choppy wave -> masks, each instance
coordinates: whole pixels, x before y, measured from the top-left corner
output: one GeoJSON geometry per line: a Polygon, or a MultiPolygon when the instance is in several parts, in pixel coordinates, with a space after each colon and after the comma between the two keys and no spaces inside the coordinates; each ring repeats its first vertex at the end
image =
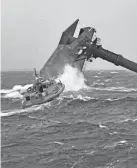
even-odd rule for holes
{"type": "MultiPolygon", "coordinates": [[[[137,92],[137,88],[133,88],[119,87],[97,87],[98,86],[100,86],[100,84],[96,85],[98,84],[95,85],[96,87],[92,87],[95,86],[93,85],[91,85],[91,89],[96,90],[110,91],[114,91],[123,92],[137,92]]],[[[103,84],[103,86],[104,86],[104,85],[103,84]]]]}
{"type": "Polygon", "coordinates": [[[120,72],[114,71],[109,72],[112,74],[118,74],[120,72]]]}
{"type": "Polygon", "coordinates": [[[100,71],[96,73],[99,74],[97,75],[101,75],[104,71],[100,71]]]}
{"type": "Polygon", "coordinates": [[[105,84],[102,82],[98,83],[100,82],[93,82],[93,85],[90,85],[94,87],[100,87],[98,86],[105,87],[105,84]]]}
{"type": "Polygon", "coordinates": [[[77,100],[75,99],[79,100],[88,101],[96,98],[92,97],[86,96],[82,96],[81,94],[79,94],[75,96],[71,94],[72,95],[63,96],[63,98],[68,98],[73,100],[77,100]]]}
{"type": "Polygon", "coordinates": [[[6,110],[2,111],[0,114],[1,117],[11,116],[16,114],[25,113],[26,112],[27,113],[31,112],[35,112],[43,109],[43,105],[45,107],[49,106],[49,103],[44,103],[46,104],[39,105],[35,105],[25,109],[20,109],[6,110]]]}
{"type": "MultiPolygon", "coordinates": [[[[65,95],[63,95],[55,100],[52,101],[44,104],[38,105],[34,105],[28,108],[24,109],[5,110],[0,113],[0,116],[5,117],[5,116],[9,116],[22,113],[24,112],[28,112],[28,113],[33,111],[34,112],[40,110],[41,110],[46,107],[47,108],[52,109],[52,107],[57,107],[57,106],[62,104],[63,106],[64,104],[63,100],[66,99],[68,103],[78,100],[80,104],[82,100],[84,102],[90,102],[91,100],[93,104],[93,100],[97,102],[97,101],[105,103],[110,102],[118,102],[118,104],[126,101],[133,101],[137,102],[137,97],[129,97],[127,96],[119,98],[112,98],[100,99],[96,97],[85,96],[81,94],[76,95],[70,94],[70,95],[63,96],[65,95]]],[[[100,127],[105,127],[107,126],[102,126],[100,123],[100,127]]],[[[127,120],[132,120],[130,119],[129,119],[127,120]]],[[[125,123],[125,120],[124,121],[125,123]]]]}
{"type": "Polygon", "coordinates": [[[22,93],[26,91],[28,88],[32,86],[32,84],[28,84],[23,86],[21,85],[16,85],[11,89],[4,89],[0,90],[1,96],[1,98],[17,99],[17,98],[21,99],[23,97],[22,93]]]}
{"type": "MultiPolygon", "coordinates": [[[[109,87],[105,80],[106,79],[105,75],[101,78],[94,79],[94,77],[88,79],[94,84],[89,88],[78,91],[71,89],[74,91],[65,92],[56,100],[49,103],[31,107],[24,109],[17,109],[20,104],[20,100],[12,99],[14,97],[20,97],[11,95],[8,93],[15,94],[20,93],[21,90],[15,89],[15,91],[9,90],[3,91],[2,96],[9,95],[10,98],[2,99],[3,109],[1,114],[2,118],[2,152],[3,150],[2,161],[3,167],[20,167],[20,165],[27,165],[31,167],[64,167],[64,166],[73,168],[80,167],[96,167],[100,168],[106,167],[110,168],[115,167],[136,167],[136,162],[137,150],[136,146],[137,142],[136,130],[137,126],[137,116],[136,112],[137,102],[136,81],[134,85],[130,85],[126,84],[126,77],[120,84],[124,87],[116,87],[113,82],[113,87],[109,87]],[[121,93],[117,93],[115,90],[120,90],[121,93]],[[93,78],[97,83],[91,81],[93,78]],[[128,88],[129,85],[133,88],[128,88]],[[105,91],[98,91],[99,89],[105,91]],[[133,92],[135,93],[126,93],[128,92],[133,92]],[[8,108],[10,110],[3,110],[8,108]],[[103,84],[100,83],[104,80],[103,84]]],[[[115,75],[110,74],[115,82],[115,75]]]]}
{"type": "MultiPolygon", "coordinates": [[[[31,84],[29,84],[24,86],[18,85],[13,87],[13,89],[7,89],[7,90],[5,89],[0,91],[1,93],[1,98],[4,99],[22,99],[23,97],[22,92],[26,91],[27,88],[31,86],[31,84]]],[[[137,88],[133,88],[119,87],[106,87],[106,86],[103,82],[101,83],[94,82],[93,85],[92,85],[84,90],[85,92],[88,91],[97,90],[102,91],[100,90],[104,91],[117,92],[128,92],[126,93],[133,92],[137,92],[137,88]]],[[[90,100],[90,99],[87,95],[84,99],[89,100],[90,100]]],[[[82,95],[77,95],[79,96],[77,97],[82,99],[84,98],[80,96],[82,95]]],[[[74,98],[75,98],[73,94],[70,95],[74,98]]]]}
{"type": "Polygon", "coordinates": [[[112,82],[112,79],[106,79],[105,82],[112,82]]]}
{"type": "Polygon", "coordinates": [[[124,140],[122,140],[117,142],[116,142],[112,144],[106,146],[103,148],[113,148],[119,145],[124,145],[128,144],[128,141],[124,140]]]}
{"type": "MultiPolygon", "coordinates": [[[[58,76],[59,77],[55,80],[61,80],[61,82],[65,84],[65,89],[66,93],[68,91],[78,91],[82,89],[86,89],[90,88],[86,85],[86,79],[84,77],[83,73],[81,72],[76,68],[71,67],[70,65],[66,65],[64,69],[64,73],[62,75],[58,76]]],[[[0,90],[0,91],[2,98],[9,98],[13,99],[16,98],[20,98],[20,100],[23,96],[22,97],[23,92],[25,92],[28,88],[32,86],[32,84],[28,84],[24,86],[20,85],[16,85],[11,89],[4,89],[0,90]]]]}

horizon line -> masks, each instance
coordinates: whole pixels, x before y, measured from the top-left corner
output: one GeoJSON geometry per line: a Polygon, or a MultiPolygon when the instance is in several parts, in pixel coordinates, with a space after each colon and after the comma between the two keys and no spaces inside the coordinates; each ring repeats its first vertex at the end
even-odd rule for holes
{"type": "MultiPolygon", "coordinates": [[[[110,71],[108,70],[115,71],[130,71],[127,69],[88,69],[86,70],[85,70],[82,72],[87,71],[110,71]]],[[[33,70],[31,69],[16,69],[18,70],[14,69],[12,70],[13,69],[9,70],[0,70],[2,72],[27,72],[25,71],[33,72],[33,70]]],[[[39,71],[39,70],[38,69],[38,71],[39,71]]]]}

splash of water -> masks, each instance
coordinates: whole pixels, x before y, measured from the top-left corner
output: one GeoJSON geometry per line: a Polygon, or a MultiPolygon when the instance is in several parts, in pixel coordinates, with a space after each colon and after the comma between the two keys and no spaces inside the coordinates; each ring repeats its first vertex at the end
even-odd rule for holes
{"type": "Polygon", "coordinates": [[[66,65],[65,65],[64,69],[64,73],[60,75],[59,75],[57,79],[60,79],[63,84],[64,82],[65,86],[65,91],[77,91],[81,89],[85,89],[83,88],[87,89],[89,87],[85,84],[86,80],[84,77],[83,73],[78,70],[78,69],[73,67],[68,64],[66,65]]]}
{"type": "MultiPolygon", "coordinates": [[[[68,65],[67,64],[64,68],[64,73],[62,75],[58,76],[57,80],[60,79],[63,84],[64,82],[65,86],[65,91],[79,91],[81,89],[87,89],[88,87],[85,83],[86,79],[84,77],[83,73],[78,70],[77,68],[73,68],[72,66],[68,65]]],[[[14,99],[19,98],[21,99],[23,96],[22,94],[25,92],[26,92],[27,89],[32,86],[32,84],[28,84],[23,86],[21,85],[16,85],[11,89],[4,89],[0,90],[0,92],[2,96],[2,98],[10,98],[14,99]]]]}
{"type": "Polygon", "coordinates": [[[28,88],[32,86],[32,84],[28,84],[23,86],[21,85],[16,85],[11,89],[4,89],[0,90],[0,92],[2,96],[2,98],[14,98],[12,99],[16,98],[14,99],[19,98],[21,99],[23,96],[22,94],[27,91],[28,88]]]}

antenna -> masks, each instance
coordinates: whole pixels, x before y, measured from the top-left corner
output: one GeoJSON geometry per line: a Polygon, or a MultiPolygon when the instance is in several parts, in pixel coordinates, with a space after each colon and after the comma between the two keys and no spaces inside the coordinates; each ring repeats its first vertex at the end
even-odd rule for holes
{"type": "Polygon", "coordinates": [[[36,71],[36,68],[34,68],[34,73],[35,77],[38,77],[38,75],[36,71]]]}

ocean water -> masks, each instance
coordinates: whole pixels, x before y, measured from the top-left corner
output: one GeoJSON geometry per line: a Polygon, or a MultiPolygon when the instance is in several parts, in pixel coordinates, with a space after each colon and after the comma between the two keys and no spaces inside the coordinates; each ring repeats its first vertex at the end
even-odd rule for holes
{"type": "Polygon", "coordinates": [[[77,74],[77,80],[74,76],[73,80],[65,74],[61,79],[66,82],[67,89],[61,94],[59,98],[49,103],[47,103],[37,106],[33,106],[27,109],[20,109],[22,95],[21,97],[20,91],[27,88],[33,81],[33,72],[2,72],[1,77],[1,152],[2,168],[136,168],[137,166],[137,74],[127,71],[114,71],[84,71],[89,86],[85,86],[83,83],[83,76],[77,74]],[[78,81],[75,86],[74,79],[78,81]]]}

